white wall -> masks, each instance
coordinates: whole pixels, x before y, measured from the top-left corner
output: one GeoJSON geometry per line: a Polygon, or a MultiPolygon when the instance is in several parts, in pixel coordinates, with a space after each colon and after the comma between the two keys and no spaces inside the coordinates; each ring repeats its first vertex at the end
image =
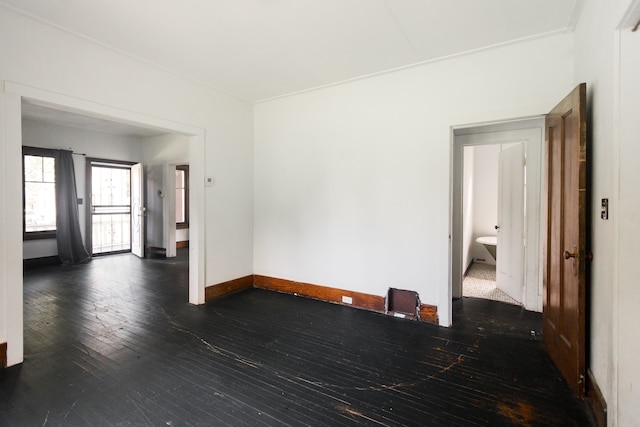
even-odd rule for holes
{"type": "Polygon", "coordinates": [[[187,228],[185,229],[177,229],[176,232],[176,242],[181,242],[188,241],[189,239],[189,229],[187,228]]]}
{"type": "Polygon", "coordinates": [[[389,286],[417,290],[423,303],[437,305],[441,324],[450,324],[449,270],[451,126],[535,115],[547,112],[573,88],[572,35],[565,34],[493,49],[362,80],[258,104],[254,108],[255,202],[254,273],[380,295],[384,295],[389,286]]]}
{"type": "MultiPolygon", "coordinates": [[[[53,124],[24,119],[22,130],[22,144],[27,146],[57,149],[70,149],[75,153],[83,153],[89,157],[102,158],[112,160],[139,162],[142,157],[142,147],[140,138],[121,136],[53,124]]],[[[73,155],[75,170],[77,196],[83,199],[83,205],[79,205],[79,215],[81,231],[84,239],[86,231],[86,157],[79,155],[73,155]]],[[[54,239],[23,241],[23,258],[27,259],[57,255],[57,245],[54,239]]]]}
{"type": "Polygon", "coordinates": [[[591,184],[592,194],[592,249],[594,258],[591,269],[590,310],[590,367],[608,405],[608,423],[612,426],[636,426],[640,417],[640,368],[637,362],[639,353],[636,326],[640,321],[640,292],[637,285],[638,269],[637,257],[640,234],[638,227],[639,209],[637,187],[640,177],[637,166],[638,150],[638,118],[640,90],[640,66],[638,34],[627,29],[616,31],[632,1],[616,0],[609,2],[586,0],[575,33],[576,81],[586,81],[591,122],[591,156],[593,163],[591,184]],[[609,220],[600,220],[600,200],[608,197],[610,207],[609,220]]]}
{"type": "Polygon", "coordinates": [[[615,324],[619,325],[618,338],[618,402],[619,426],[639,425],[640,421],[640,370],[638,363],[640,356],[640,344],[637,327],[640,323],[640,287],[637,282],[640,275],[640,264],[637,259],[640,252],[640,193],[638,185],[640,181],[640,171],[638,167],[640,156],[640,121],[638,120],[640,111],[640,32],[622,31],[620,42],[620,136],[619,159],[619,234],[618,259],[615,267],[619,275],[618,306],[614,313],[617,318],[615,324]]]}
{"type": "Polygon", "coordinates": [[[588,106],[591,127],[590,132],[591,156],[593,160],[591,186],[593,204],[591,208],[592,249],[594,260],[591,267],[590,312],[590,357],[589,366],[609,406],[609,425],[617,425],[618,412],[617,403],[616,322],[615,313],[616,240],[617,230],[620,225],[620,214],[617,184],[618,162],[613,113],[616,101],[615,81],[616,55],[616,28],[622,16],[623,0],[603,2],[588,0],[583,5],[575,33],[575,64],[576,82],[587,82],[588,106]],[[599,203],[601,198],[610,198],[610,220],[600,220],[599,203]]]}
{"type": "MultiPolygon", "coordinates": [[[[197,250],[190,246],[190,256],[202,257],[203,270],[190,271],[190,278],[210,285],[248,275],[253,272],[253,200],[252,105],[108,48],[21,15],[0,6],[0,40],[11,42],[0,43],[0,82],[4,82],[0,94],[0,180],[0,266],[0,342],[8,342],[9,365],[22,361],[22,254],[20,194],[20,128],[15,126],[20,114],[19,99],[21,93],[39,94],[46,93],[48,98],[68,102],[76,106],[86,106],[137,122],[162,123],[165,129],[193,129],[197,138],[194,143],[203,150],[196,158],[197,164],[190,164],[191,172],[199,176],[209,175],[215,178],[216,186],[204,188],[202,181],[192,191],[193,202],[205,221],[189,225],[199,231],[197,250]]],[[[190,287],[190,301],[203,301],[205,292],[202,286],[194,295],[190,287]]]]}
{"type": "Polygon", "coordinates": [[[483,145],[474,147],[474,155],[473,159],[474,167],[474,173],[473,200],[474,208],[473,225],[471,247],[471,253],[474,259],[484,259],[482,262],[495,265],[496,261],[487,250],[484,246],[476,242],[475,239],[482,236],[494,236],[497,234],[495,228],[497,224],[498,198],[498,186],[499,154],[501,150],[501,145],[483,145]]]}

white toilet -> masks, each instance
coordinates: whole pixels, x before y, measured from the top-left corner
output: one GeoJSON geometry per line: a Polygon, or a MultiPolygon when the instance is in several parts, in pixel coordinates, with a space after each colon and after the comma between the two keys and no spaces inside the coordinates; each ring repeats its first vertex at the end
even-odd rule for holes
{"type": "Polygon", "coordinates": [[[489,252],[494,259],[495,261],[497,258],[497,236],[481,236],[476,239],[476,242],[482,244],[489,252]]]}

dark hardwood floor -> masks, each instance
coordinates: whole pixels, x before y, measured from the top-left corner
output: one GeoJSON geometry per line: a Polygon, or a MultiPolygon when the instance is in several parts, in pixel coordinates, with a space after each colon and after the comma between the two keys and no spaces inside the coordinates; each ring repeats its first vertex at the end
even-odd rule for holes
{"type": "Polygon", "coordinates": [[[454,328],[444,328],[264,290],[250,290],[197,306],[188,305],[186,250],[180,250],[176,260],[142,260],[130,255],[105,256],[85,265],[34,269],[24,273],[25,363],[0,372],[0,426],[139,426],[296,425],[537,426],[593,426],[586,404],[575,398],[541,347],[539,315],[508,304],[467,298],[455,302],[454,328]]]}

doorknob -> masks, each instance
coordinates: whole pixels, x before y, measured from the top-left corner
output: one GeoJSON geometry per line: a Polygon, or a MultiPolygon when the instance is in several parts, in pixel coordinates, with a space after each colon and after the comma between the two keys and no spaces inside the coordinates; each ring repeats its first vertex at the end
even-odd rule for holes
{"type": "Polygon", "coordinates": [[[497,231],[500,227],[497,225],[495,225],[494,229],[495,228],[497,231]]]}
{"type": "MultiPolygon", "coordinates": [[[[577,249],[575,245],[573,254],[565,250],[563,254],[564,259],[574,258],[578,258],[581,256],[580,255],[577,251],[577,249]]],[[[593,254],[590,252],[586,252],[584,255],[584,259],[588,261],[593,261],[593,254]]]]}
{"type": "Polygon", "coordinates": [[[571,258],[573,258],[573,263],[572,263],[574,274],[574,275],[578,276],[578,268],[580,261],[580,255],[578,251],[577,245],[573,245],[573,252],[570,252],[566,250],[563,252],[563,256],[565,260],[567,260],[571,258]]]}

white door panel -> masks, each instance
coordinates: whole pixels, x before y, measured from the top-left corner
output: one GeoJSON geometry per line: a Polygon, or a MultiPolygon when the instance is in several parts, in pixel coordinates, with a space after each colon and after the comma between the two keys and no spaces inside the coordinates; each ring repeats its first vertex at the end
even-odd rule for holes
{"type": "Polygon", "coordinates": [[[141,162],[132,166],[131,171],[131,203],[132,207],[131,230],[131,252],[139,257],[144,257],[144,246],[145,242],[144,233],[144,216],[145,212],[144,201],[144,193],[143,168],[141,162]]]}
{"type": "Polygon", "coordinates": [[[498,214],[496,275],[497,287],[519,302],[523,301],[523,289],[524,217],[524,144],[518,144],[500,152],[499,165],[498,214]]]}

